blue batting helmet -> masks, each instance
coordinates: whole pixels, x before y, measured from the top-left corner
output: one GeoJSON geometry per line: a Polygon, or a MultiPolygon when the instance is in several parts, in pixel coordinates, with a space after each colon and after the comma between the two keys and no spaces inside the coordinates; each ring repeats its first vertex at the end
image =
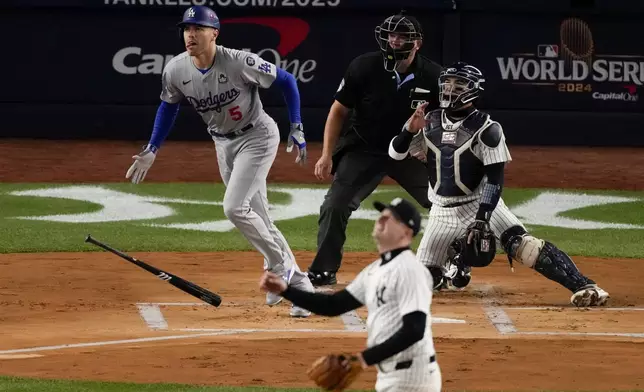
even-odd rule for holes
{"type": "Polygon", "coordinates": [[[196,25],[213,28],[220,29],[220,22],[218,17],[215,12],[211,9],[205,6],[192,6],[185,11],[181,22],[176,25],[181,28],[187,25],[196,25]]]}

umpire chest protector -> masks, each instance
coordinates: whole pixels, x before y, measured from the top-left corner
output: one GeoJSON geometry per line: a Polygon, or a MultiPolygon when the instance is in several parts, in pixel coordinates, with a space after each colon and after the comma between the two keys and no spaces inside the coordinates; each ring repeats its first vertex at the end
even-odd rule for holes
{"type": "Polygon", "coordinates": [[[484,166],[482,161],[474,154],[473,150],[479,142],[477,133],[488,123],[489,115],[476,110],[462,120],[452,121],[446,117],[444,110],[430,111],[428,124],[424,131],[425,140],[428,148],[427,153],[427,161],[429,172],[429,182],[435,193],[440,196],[449,197],[469,195],[477,188],[484,176],[484,166]]]}

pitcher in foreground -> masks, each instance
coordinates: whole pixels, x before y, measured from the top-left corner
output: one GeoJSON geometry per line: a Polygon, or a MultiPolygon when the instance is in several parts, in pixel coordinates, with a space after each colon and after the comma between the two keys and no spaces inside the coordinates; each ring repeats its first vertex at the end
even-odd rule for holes
{"type": "Polygon", "coordinates": [[[260,289],[288,299],[298,306],[323,316],[337,316],[366,305],[369,313],[367,321],[367,349],[358,353],[331,354],[322,357],[310,367],[309,376],[319,386],[327,390],[341,390],[348,387],[363,369],[373,365],[377,367],[378,373],[375,389],[380,392],[397,390],[435,392],[441,391],[442,378],[432,338],[430,309],[432,298],[432,276],[424,265],[418,262],[410,246],[414,237],[420,231],[421,217],[416,208],[409,202],[397,197],[388,206],[376,201],[373,206],[382,213],[375,223],[372,235],[376,242],[380,258],[369,265],[344,289],[333,294],[306,292],[286,283],[279,276],[266,271],[260,282],[260,289]]]}

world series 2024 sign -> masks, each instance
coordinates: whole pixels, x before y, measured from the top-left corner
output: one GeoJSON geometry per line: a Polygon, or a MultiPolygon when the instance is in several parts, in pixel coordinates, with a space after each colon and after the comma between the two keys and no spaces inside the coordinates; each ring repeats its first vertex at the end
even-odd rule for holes
{"type": "Polygon", "coordinates": [[[641,40],[634,40],[628,30],[635,27],[623,22],[589,21],[579,18],[556,19],[552,17],[514,15],[511,21],[501,21],[498,15],[486,23],[510,23],[512,34],[501,38],[497,32],[492,32],[493,37],[481,36],[478,41],[492,40],[494,44],[480,49],[476,47],[477,40],[471,40],[465,50],[468,55],[486,71],[489,89],[485,101],[495,108],[523,108],[552,110],[615,111],[635,112],[643,109],[641,93],[644,82],[644,45],[641,40]]]}

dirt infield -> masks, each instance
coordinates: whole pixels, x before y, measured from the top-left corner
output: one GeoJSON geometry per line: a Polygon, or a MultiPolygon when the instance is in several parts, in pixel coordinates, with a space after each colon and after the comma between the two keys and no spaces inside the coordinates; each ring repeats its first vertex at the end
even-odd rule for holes
{"type": "MultiPolygon", "coordinates": [[[[225,299],[219,308],[194,305],[195,299],[164,283],[149,274],[107,253],[0,255],[0,288],[3,294],[0,322],[4,337],[0,351],[0,373],[53,378],[242,385],[311,386],[305,375],[306,367],[318,356],[331,351],[355,351],[362,348],[367,336],[339,318],[313,317],[302,321],[289,318],[287,303],[269,309],[257,287],[263,259],[255,252],[199,254],[134,254],[141,258],[219,292],[225,299]],[[166,329],[153,329],[161,324],[155,316],[155,306],[167,324],[166,329]],[[41,349],[37,347],[78,344],[78,347],[41,349]],[[184,338],[150,341],[144,339],[170,336],[184,338]],[[99,343],[131,339],[117,344],[99,343]],[[27,348],[33,349],[13,352],[7,350],[27,348]]],[[[644,268],[635,260],[579,260],[580,267],[603,282],[613,295],[612,310],[579,310],[568,307],[569,293],[530,270],[519,267],[511,274],[503,258],[486,269],[478,270],[468,292],[438,294],[433,300],[434,336],[447,390],[625,389],[644,386],[644,375],[641,371],[644,295],[639,284],[644,280],[644,268]],[[494,323],[499,310],[505,312],[517,332],[502,335],[494,323]]],[[[351,254],[344,263],[338,288],[350,280],[374,254],[351,254]]],[[[359,388],[371,388],[376,373],[370,371],[357,383],[359,388]]],[[[305,264],[313,255],[297,251],[296,257],[305,264]]]]}
{"type": "MultiPolygon", "coordinates": [[[[642,190],[644,186],[644,155],[640,149],[630,148],[581,148],[509,146],[514,160],[508,165],[506,173],[506,185],[512,187],[529,187],[642,190]]],[[[132,161],[131,157],[139,151],[143,142],[77,141],[3,140],[0,144],[0,182],[124,182],[125,173],[132,161]]],[[[164,145],[146,178],[145,182],[221,182],[217,167],[215,151],[212,142],[169,142],[164,145]]],[[[319,142],[308,145],[309,161],[308,166],[302,167],[294,164],[295,154],[285,154],[285,146],[281,145],[277,158],[268,178],[268,182],[307,183],[324,183],[314,178],[313,168],[322,151],[319,142]]],[[[393,184],[389,178],[384,183],[393,184]]]]}
{"type": "MultiPolygon", "coordinates": [[[[53,378],[148,382],[171,382],[220,385],[311,386],[304,369],[318,356],[333,351],[357,351],[365,346],[364,311],[341,318],[314,317],[296,320],[289,317],[287,303],[268,309],[256,285],[262,269],[262,257],[257,252],[138,254],[134,255],[220,293],[225,300],[219,308],[208,307],[130,264],[104,253],[0,254],[0,374],[53,378]]],[[[568,291],[519,265],[513,274],[503,256],[489,267],[476,270],[472,283],[465,292],[436,294],[433,303],[433,330],[445,390],[594,390],[644,388],[644,374],[641,370],[641,355],[644,350],[644,268],[641,261],[576,258],[579,267],[612,294],[608,309],[571,309],[568,291]]],[[[102,182],[121,181],[140,143],[4,141],[0,144],[0,180],[4,182],[102,182]]],[[[512,148],[514,160],[508,170],[508,186],[642,190],[644,157],[638,150],[608,150],[512,148]]],[[[171,143],[165,146],[146,181],[220,181],[211,143],[171,143]]],[[[282,148],[270,176],[270,182],[315,183],[311,168],[319,154],[319,146],[311,146],[309,168],[298,168],[282,148]]],[[[352,253],[345,258],[336,289],[342,288],[376,253],[352,253]]],[[[359,379],[356,388],[372,389],[375,378],[373,369],[359,379]]],[[[305,269],[313,256],[308,252],[295,252],[301,267],[305,269]]]]}

